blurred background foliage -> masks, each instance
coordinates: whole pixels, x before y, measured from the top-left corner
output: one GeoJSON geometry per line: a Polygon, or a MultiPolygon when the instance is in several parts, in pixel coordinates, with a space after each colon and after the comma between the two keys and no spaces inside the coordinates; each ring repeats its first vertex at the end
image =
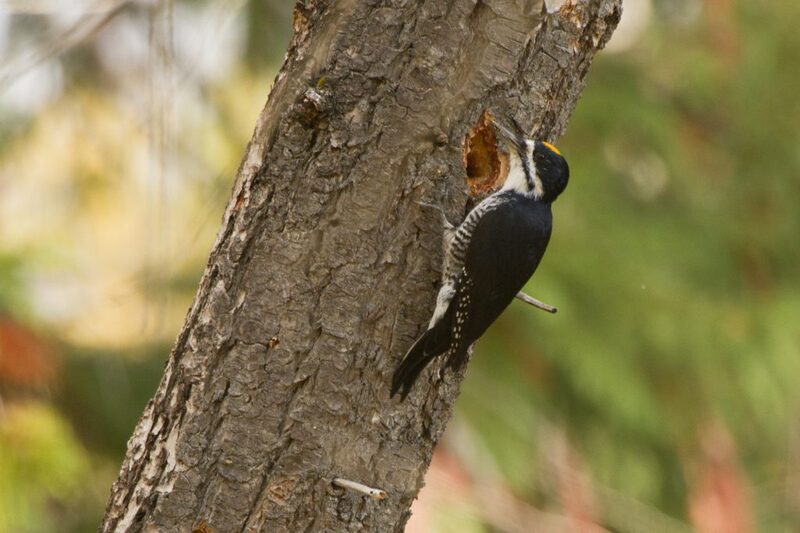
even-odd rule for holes
{"type": "MultiPolygon", "coordinates": [[[[794,0],[625,0],[623,23],[590,72],[588,85],[560,146],[573,168],[571,185],[555,207],[556,227],[548,255],[527,291],[560,308],[554,317],[514,303],[478,346],[452,423],[435,457],[408,531],[700,531],[705,533],[800,530],[800,402],[800,253],[796,202],[800,195],[800,80],[795,63],[800,54],[800,4],[794,0]]],[[[89,531],[97,527],[134,423],[156,387],[168,351],[190,303],[229,194],[232,179],[289,40],[292,4],[286,0],[126,1],[98,0],[0,0],[0,532],[89,531]]]]}

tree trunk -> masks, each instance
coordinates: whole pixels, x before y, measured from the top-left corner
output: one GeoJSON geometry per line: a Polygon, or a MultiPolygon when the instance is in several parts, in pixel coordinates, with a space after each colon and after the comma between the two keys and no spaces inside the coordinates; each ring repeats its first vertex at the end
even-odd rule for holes
{"type": "Polygon", "coordinates": [[[109,501],[102,531],[402,531],[437,443],[451,414],[461,378],[432,364],[404,403],[388,398],[391,374],[412,342],[425,328],[435,300],[441,261],[441,225],[439,217],[419,206],[416,201],[441,202],[457,221],[468,197],[461,149],[467,132],[486,108],[515,117],[539,138],[552,139],[563,131],[595,52],[605,44],[621,15],[621,0],[528,1],[524,0],[401,0],[390,2],[309,0],[295,8],[293,40],[244,157],[224,219],[196,297],[167,364],[162,382],[137,425],[109,501]],[[345,478],[385,490],[389,497],[381,501],[332,485],[333,478],[345,478]]]}

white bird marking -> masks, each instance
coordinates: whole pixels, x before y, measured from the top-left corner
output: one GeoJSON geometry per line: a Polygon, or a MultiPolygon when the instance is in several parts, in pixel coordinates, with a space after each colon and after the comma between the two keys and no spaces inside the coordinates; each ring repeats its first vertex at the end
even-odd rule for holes
{"type": "Polygon", "coordinates": [[[501,191],[512,191],[519,194],[527,196],[532,196],[536,199],[541,198],[544,193],[542,181],[538,175],[533,158],[534,142],[526,139],[526,157],[528,161],[534,185],[533,191],[529,190],[522,161],[515,152],[509,159],[509,171],[501,191]]]}
{"type": "Polygon", "coordinates": [[[455,288],[452,281],[447,281],[443,283],[438,294],[436,306],[432,317],[428,329],[432,329],[439,321],[442,318],[449,306],[455,293],[455,288]]]}

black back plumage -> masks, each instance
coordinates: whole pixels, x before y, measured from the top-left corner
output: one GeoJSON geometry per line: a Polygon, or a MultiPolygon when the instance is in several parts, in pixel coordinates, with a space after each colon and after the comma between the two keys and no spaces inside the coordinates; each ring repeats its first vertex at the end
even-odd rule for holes
{"type": "Polygon", "coordinates": [[[469,346],[481,336],[511,302],[535,271],[545,252],[552,230],[552,217],[550,204],[537,201],[531,197],[508,191],[499,194],[507,197],[482,215],[471,236],[463,267],[455,285],[455,293],[448,308],[438,323],[423,334],[408,352],[393,376],[392,396],[402,388],[402,398],[404,399],[421,372],[433,359],[442,354],[446,354],[450,366],[457,369],[464,365],[469,346]]]}

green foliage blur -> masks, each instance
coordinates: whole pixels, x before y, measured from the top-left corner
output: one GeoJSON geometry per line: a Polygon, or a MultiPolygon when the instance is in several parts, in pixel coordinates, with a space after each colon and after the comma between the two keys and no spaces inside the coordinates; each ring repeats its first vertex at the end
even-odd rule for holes
{"type": "MultiPolygon", "coordinates": [[[[800,79],[794,64],[800,55],[800,2],[730,0],[625,0],[624,24],[591,69],[586,88],[564,137],[557,144],[572,166],[570,186],[554,207],[555,229],[548,253],[526,292],[560,308],[551,316],[516,301],[477,346],[454,418],[435,457],[408,531],[529,531],[534,522],[545,532],[569,524],[618,531],[784,531],[800,529],[800,413],[796,383],[800,374],[800,218],[793,204],[800,195],[800,79]]],[[[127,3],[104,12],[85,12],[54,1],[0,9],[0,532],[92,531],[99,522],[133,426],[156,386],[212,244],[238,163],[292,31],[290,1],[176,0],[171,3],[127,3]]]]}

